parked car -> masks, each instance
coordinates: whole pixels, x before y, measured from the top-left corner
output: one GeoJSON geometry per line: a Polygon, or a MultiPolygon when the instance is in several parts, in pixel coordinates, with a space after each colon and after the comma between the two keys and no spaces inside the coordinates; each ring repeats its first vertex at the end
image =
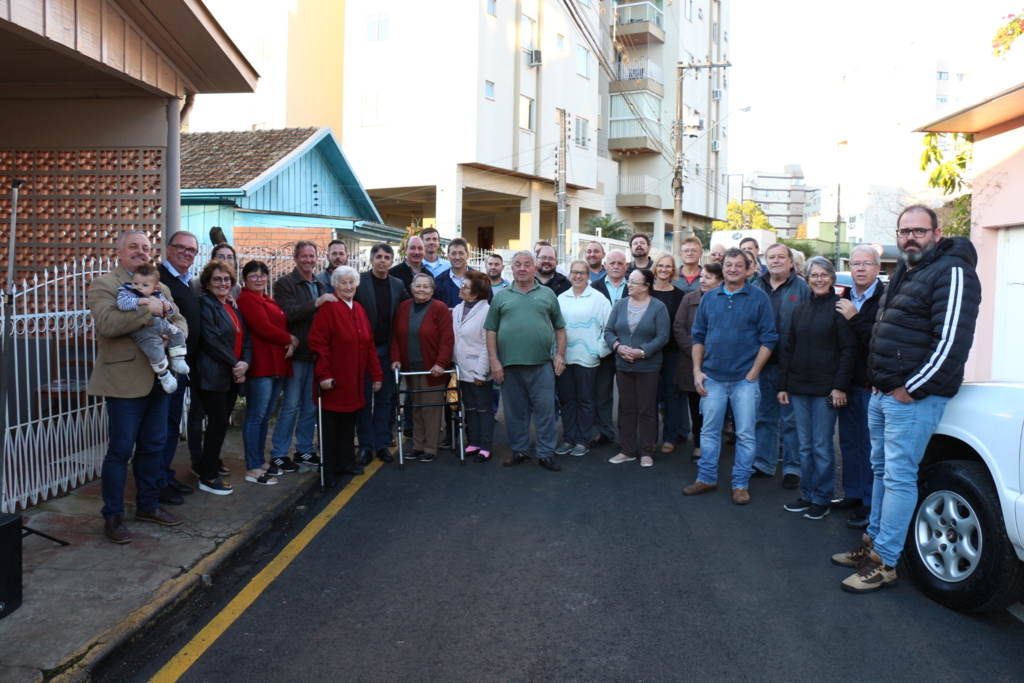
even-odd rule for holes
{"type": "Polygon", "coordinates": [[[1024,525],[1024,497],[1022,491],[1022,443],[1024,439],[1024,382],[992,382],[966,383],[949,403],[921,462],[919,473],[919,498],[908,533],[904,556],[909,572],[924,593],[941,604],[960,612],[984,612],[1004,608],[1020,599],[1024,591],[1024,543],[1019,525],[1024,525]]]}
{"type": "Polygon", "coordinates": [[[836,272],[836,280],[834,286],[834,292],[840,296],[843,296],[855,285],[851,273],[846,271],[836,272]]]}

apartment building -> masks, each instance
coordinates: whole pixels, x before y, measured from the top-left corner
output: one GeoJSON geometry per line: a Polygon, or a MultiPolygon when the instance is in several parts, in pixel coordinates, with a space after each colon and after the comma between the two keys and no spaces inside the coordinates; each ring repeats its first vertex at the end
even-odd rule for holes
{"type": "Polygon", "coordinates": [[[779,233],[781,237],[795,237],[797,228],[804,221],[806,195],[807,191],[801,166],[795,165],[785,165],[781,173],[754,172],[747,175],[743,187],[743,199],[755,202],[763,211],[771,224],[779,233]]]}

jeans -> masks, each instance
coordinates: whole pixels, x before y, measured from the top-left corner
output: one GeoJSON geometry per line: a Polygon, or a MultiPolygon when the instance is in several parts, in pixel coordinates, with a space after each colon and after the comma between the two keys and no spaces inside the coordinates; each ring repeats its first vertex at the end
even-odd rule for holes
{"type": "Polygon", "coordinates": [[[246,464],[248,470],[260,469],[266,463],[264,458],[270,419],[275,409],[285,380],[279,377],[256,377],[247,379],[246,413],[242,428],[242,432],[246,464]]]}
{"type": "Polygon", "coordinates": [[[662,353],[663,357],[658,392],[658,396],[663,405],[662,442],[675,444],[677,440],[685,438],[689,432],[691,426],[688,411],[684,410],[684,394],[674,382],[674,377],[680,351],[676,350],[667,352],[663,348],[662,353]]]}
{"type": "Polygon", "coordinates": [[[830,408],[826,402],[826,397],[801,394],[789,394],[794,411],[798,435],[801,466],[801,480],[800,489],[802,498],[818,505],[830,505],[835,489],[835,451],[833,439],[837,417],[837,409],[830,408]]]}
{"type": "Polygon", "coordinates": [[[588,367],[577,364],[566,365],[562,374],[556,378],[556,382],[561,411],[563,430],[563,442],[573,445],[581,445],[588,447],[593,433],[595,418],[594,383],[598,372],[598,366],[588,367]]]}
{"type": "Polygon", "coordinates": [[[762,369],[758,380],[761,399],[758,405],[756,427],[756,455],[754,461],[754,468],[773,476],[777,468],[781,428],[783,459],[783,474],[801,474],[800,452],[793,406],[779,404],[777,398],[778,365],[767,365],[762,369]]]}
{"type": "Polygon", "coordinates": [[[869,425],[872,446],[871,462],[874,473],[873,503],[867,533],[874,542],[874,548],[885,564],[895,566],[899,559],[918,496],[917,483],[919,465],[931,436],[945,409],[949,398],[934,396],[904,404],[889,396],[879,393],[871,397],[869,409],[869,425]]]}
{"type": "Polygon", "coordinates": [[[690,421],[695,449],[700,447],[700,435],[703,425],[704,420],[700,410],[700,406],[701,396],[695,391],[693,392],[683,392],[689,407],[690,421]]]}
{"type": "Polygon", "coordinates": [[[872,394],[869,387],[851,387],[847,394],[847,405],[839,409],[839,440],[842,459],[842,483],[845,496],[862,500],[863,505],[870,507],[872,499],[873,477],[871,466],[871,439],[868,424],[868,410],[872,394]]]}
{"type": "Polygon", "coordinates": [[[721,449],[722,431],[727,405],[731,405],[735,423],[736,442],[734,466],[732,476],[732,489],[746,489],[753,470],[756,413],[759,396],[759,383],[745,380],[720,382],[708,377],[703,384],[709,395],[701,399],[701,409],[704,419],[701,435],[701,457],[698,464],[698,481],[709,484],[717,484],[718,463],[721,449]]]}
{"type": "Polygon", "coordinates": [[[494,389],[491,380],[487,380],[480,386],[471,381],[460,381],[460,387],[468,442],[466,446],[473,446],[481,450],[490,452],[492,449],[495,418],[492,406],[494,389]]]}
{"type": "Polygon", "coordinates": [[[537,440],[536,454],[538,458],[552,457],[557,443],[557,422],[553,397],[555,390],[555,379],[552,364],[546,363],[539,365],[515,365],[505,366],[505,377],[502,388],[505,405],[504,410],[506,429],[512,450],[517,453],[530,454],[530,422],[532,414],[537,440]]]}
{"type": "Polygon", "coordinates": [[[183,411],[184,395],[188,385],[187,375],[177,375],[178,387],[176,391],[169,395],[166,441],[162,450],[160,462],[159,485],[161,489],[167,486],[176,475],[175,471],[171,466],[175,456],[179,440],[180,424],[183,411]]]}
{"type": "Polygon", "coordinates": [[[271,458],[286,458],[292,443],[293,432],[295,437],[295,449],[297,453],[315,453],[313,438],[317,417],[317,407],[313,397],[313,380],[314,362],[292,360],[293,376],[283,381],[284,400],[274,430],[272,440],[271,458]]]}
{"type": "Polygon", "coordinates": [[[387,448],[391,437],[390,423],[394,408],[393,400],[395,387],[394,372],[391,368],[389,345],[380,345],[375,348],[383,373],[383,378],[380,390],[374,393],[372,389],[372,380],[368,371],[366,374],[364,388],[366,402],[363,408],[359,409],[357,415],[357,433],[360,450],[364,451],[369,450],[374,452],[387,448]]]}
{"type": "Polygon", "coordinates": [[[161,455],[166,440],[168,396],[154,376],[153,387],[147,396],[129,399],[106,397],[109,439],[101,471],[101,490],[104,503],[101,513],[105,519],[124,514],[124,492],[130,460],[136,487],[136,510],[146,512],[159,508],[159,490],[161,455]]]}
{"type": "Polygon", "coordinates": [[[595,426],[598,433],[614,441],[615,436],[612,419],[612,413],[614,398],[614,382],[616,371],[615,353],[612,353],[601,359],[594,385],[595,397],[595,426]]]}

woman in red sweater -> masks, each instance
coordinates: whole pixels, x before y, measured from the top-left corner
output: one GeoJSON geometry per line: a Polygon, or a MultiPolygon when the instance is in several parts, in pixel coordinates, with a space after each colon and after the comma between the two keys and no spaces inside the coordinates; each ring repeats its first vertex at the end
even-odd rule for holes
{"type": "Polygon", "coordinates": [[[429,375],[410,375],[407,379],[408,388],[415,392],[435,387],[439,390],[413,394],[413,451],[405,458],[429,463],[436,458],[440,436],[444,391],[447,381],[444,371],[450,367],[454,344],[454,336],[451,313],[445,304],[432,298],[435,285],[432,277],[422,274],[414,277],[410,287],[413,298],[399,304],[392,328],[391,356],[393,369],[399,369],[403,372],[429,372],[429,375]],[[426,407],[416,407],[423,404],[439,404],[426,407]]]}
{"type": "Polygon", "coordinates": [[[363,308],[353,300],[359,281],[357,270],[347,266],[341,266],[332,271],[331,282],[339,301],[322,304],[314,318],[308,337],[308,344],[316,359],[314,373],[319,388],[322,413],[321,444],[326,488],[332,488],[337,482],[337,477],[345,474],[360,475],[364,470],[356,464],[354,444],[357,411],[365,405],[364,391],[365,373],[369,372],[374,393],[380,389],[383,376],[373,340],[373,331],[363,308]]]}
{"type": "Polygon", "coordinates": [[[274,485],[282,471],[266,462],[265,449],[270,419],[282,390],[284,379],[292,375],[290,358],[299,341],[288,332],[286,315],[266,292],[270,270],[262,261],[248,261],[242,271],[243,286],[236,301],[253,343],[253,361],[247,375],[246,413],[242,431],[247,470],[246,481],[264,485],[274,485]]]}

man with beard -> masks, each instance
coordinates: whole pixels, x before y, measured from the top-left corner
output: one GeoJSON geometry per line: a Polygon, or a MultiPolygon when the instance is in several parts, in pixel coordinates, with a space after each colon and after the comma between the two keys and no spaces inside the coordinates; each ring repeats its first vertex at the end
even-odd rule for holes
{"type": "Polygon", "coordinates": [[[604,277],[606,273],[603,263],[605,256],[605,251],[601,243],[595,241],[588,244],[585,251],[585,259],[588,265],[589,271],[589,280],[592,283],[604,277]]]}
{"type": "Polygon", "coordinates": [[[503,258],[498,253],[492,253],[488,258],[486,262],[486,271],[491,284],[492,291],[492,295],[509,286],[511,284],[502,277],[504,266],[503,258]]]}
{"type": "Polygon", "coordinates": [[[331,283],[331,276],[334,270],[338,267],[348,265],[349,258],[346,244],[340,240],[336,239],[329,242],[327,255],[328,265],[327,269],[319,273],[315,276],[324,286],[326,292],[333,294],[334,289],[331,283]]]}
{"type": "Polygon", "coordinates": [[[538,250],[537,259],[537,271],[536,278],[537,282],[553,291],[556,297],[573,286],[567,277],[557,272],[557,258],[554,248],[550,246],[543,246],[538,250]]]}
{"type": "Polygon", "coordinates": [[[627,270],[626,275],[627,279],[634,270],[639,269],[651,270],[653,267],[653,262],[650,256],[650,241],[646,234],[637,233],[632,236],[629,241],[630,249],[633,259],[627,270]]]}
{"type": "Polygon", "coordinates": [[[871,341],[868,362],[868,377],[873,389],[868,416],[872,444],[871,461],[874,477],[870,522],[861,544],[850,551],[832,556],[833,564],[857,569],[841,583],[842,590],[861,594],[896,585],[896,568],[918,498],[917,482],[919,465],[929,441],[949,399],[958,392],[973,339],[982,290],[976,274],[977,252],[967,237],[943,238],[935,212],[919,204],[906,208],[898,217],[896,234],[901,260],[881,299],[871,341]]]}

